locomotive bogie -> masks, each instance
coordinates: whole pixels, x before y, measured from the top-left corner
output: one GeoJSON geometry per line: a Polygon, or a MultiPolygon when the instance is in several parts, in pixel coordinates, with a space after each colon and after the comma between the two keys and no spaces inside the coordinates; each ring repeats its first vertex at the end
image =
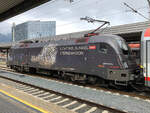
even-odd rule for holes
{"type": "Polygon", "coordinates": [[[134,80],[134,78],[131,73],[127,70],[116,70],[108,69],[108,75],[107,79],[110,80],[123,81],[127,81],[134,80]]]}

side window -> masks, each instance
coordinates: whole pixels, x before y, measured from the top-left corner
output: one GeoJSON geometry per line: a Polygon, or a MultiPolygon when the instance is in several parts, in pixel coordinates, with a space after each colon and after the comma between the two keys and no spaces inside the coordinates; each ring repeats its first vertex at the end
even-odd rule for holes
{"type": "Polygon", "coordinates": [[[107,46],[105,45],[107,44],[100,44],[99,47],[99,51],[102,53],[107,54],[108,50],[107,46]]]}

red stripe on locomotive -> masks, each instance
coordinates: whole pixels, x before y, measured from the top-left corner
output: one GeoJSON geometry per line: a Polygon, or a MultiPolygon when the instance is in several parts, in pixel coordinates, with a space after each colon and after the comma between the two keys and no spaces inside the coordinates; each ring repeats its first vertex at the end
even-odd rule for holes
{"type": "Polygon", "coordinates": [[[96,49],[96,46],[94,45],[90,46],[89,45],[89,49],[94,50],[96,49]]]}

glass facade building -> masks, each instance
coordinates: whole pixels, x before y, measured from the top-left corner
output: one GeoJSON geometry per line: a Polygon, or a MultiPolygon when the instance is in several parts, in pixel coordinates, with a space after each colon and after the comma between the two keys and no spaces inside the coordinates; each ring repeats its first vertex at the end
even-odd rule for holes
{"type": "Polygon", "coordinates": [[[14,41],[18,41],[28,39],[39,38],[44,37],[48,37],[55,36],[56,34],[56,21],[31,21],[27,22],[17,25],[14,27],[12,28],[15,29],[11,31],[14,31],[14,41]]]}

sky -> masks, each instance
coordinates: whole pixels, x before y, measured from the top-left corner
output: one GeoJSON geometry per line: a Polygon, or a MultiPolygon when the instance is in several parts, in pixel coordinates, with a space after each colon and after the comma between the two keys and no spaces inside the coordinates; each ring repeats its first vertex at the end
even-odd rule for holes
{"type": "Polygon", "coordinates": [[[56,21],[56,35],[63,34],[74,32],[83,31],[87,30],[94,29],[101,25],[101,23],[89,23],[85,21],[81,21],[80,18],[86,16],[91,17],[95,19],[105,20],[110,22],[110,26],[113,26],[127,24],[139,22],[147,21],[146,19],[130,10],[130,9],[123,4],[124,2],[128,4],[132,7],[137,10],[145,16],[150,18],[149,13],[149,9],[148,5],[147,0],[72,0],[75,2],[70,3],[69,0],[53,0],[37,7],[26,12],[11,18],[0,23],[0,33],[5,34],[10,33],[12,24],[15,21],[16,25],[27,21],[42,20],[40,21],[56,21]]]}

